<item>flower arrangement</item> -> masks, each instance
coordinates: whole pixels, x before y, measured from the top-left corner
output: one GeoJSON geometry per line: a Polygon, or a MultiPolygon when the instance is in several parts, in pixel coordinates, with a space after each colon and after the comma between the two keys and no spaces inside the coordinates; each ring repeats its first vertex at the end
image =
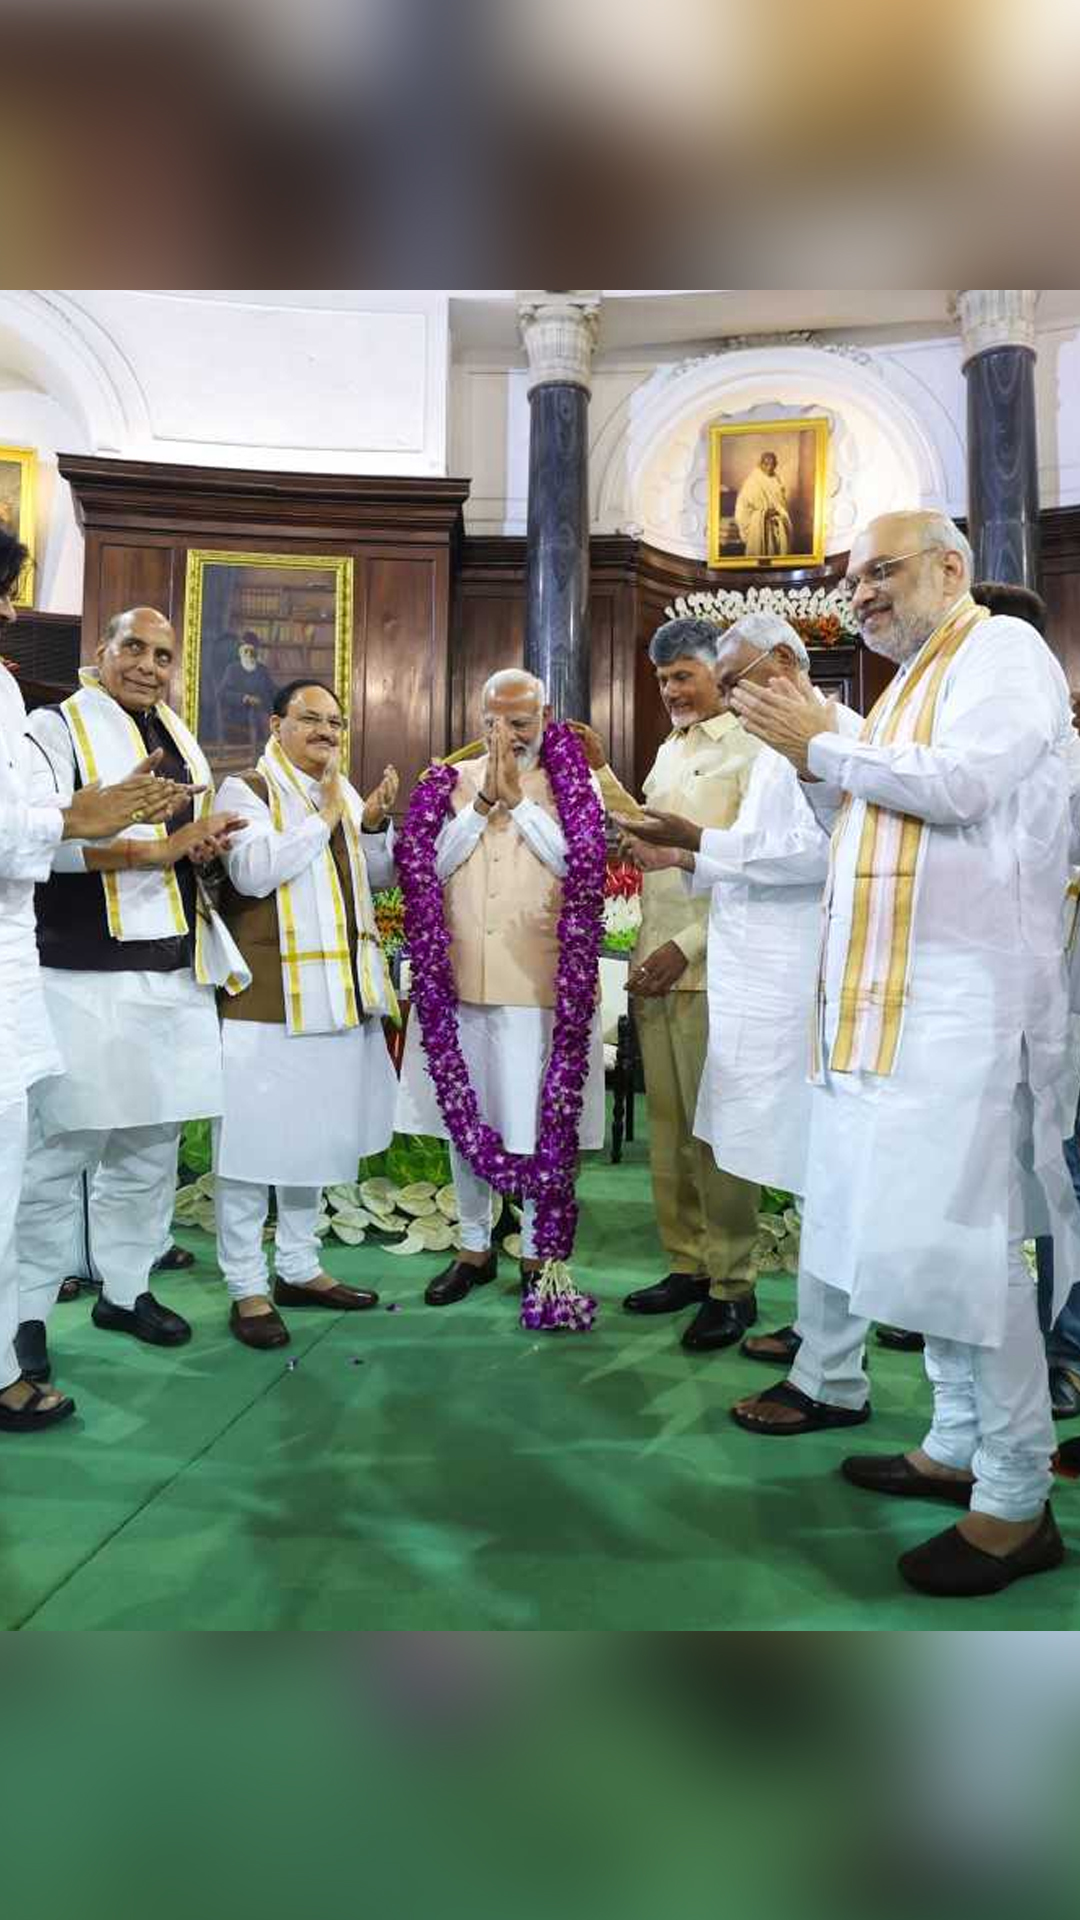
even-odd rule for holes
{"type": "Polygon", "coordinates": [[[544,1267],[522,1303],[522,1324],[529,1328],[584,1329],[591,1325],[597,1303],[575,1290],[566,1262],[572,1249],[577,1219],[575,1180],[580,1118],[586,1078],[602,930],[605,851],[603,814],[580,743],[570,727],[556,723],[545,730],[540,761],[549,779],[567,849],[558,932],[559,947],[552,1045],[542,1084],[536,1151],[530,1155],[513,1154],[482,1116],[461,1049],[457,1021],[457,998],[441,884],[435,869],[435,843],[448,814],[458,774],[452,765],[435,765],[416,786],[399,843],[398,862],[405,901],[405,927],[413,964],[413,993],[425,1053],[443,1117],[455,1146],[479,1177],[498,1192],[518,1194],[535,1202],[535,1241],[544,1267]]]}
{"type": "Polygon", "coordinates": [[[376,928],[383,951],[388,960],[394,957],[405,944],[404,899],[399,886],[375,891],[372,896],[376,928]]]}
{"type": "Polygon", "coordinates": [[[725,629],[747,613],[775,613],[788,621],[809,648],[827,648],[842,644],[854,644],[859,638],[849,599],[843,589],[838,587],[792,588],[752,587],[746,591],[720,589],[680,596],[664,610],[669,617],[701,617],[714,620],[725,629]]]}
{"type": "Polygon", "coordinates": [[[605,877],[603,911],[603,943],[605,948],[628,953],[636,944],[642,917],[641,901],[642,875],[640,869],[625,861],[609,859],[605,877]]]}

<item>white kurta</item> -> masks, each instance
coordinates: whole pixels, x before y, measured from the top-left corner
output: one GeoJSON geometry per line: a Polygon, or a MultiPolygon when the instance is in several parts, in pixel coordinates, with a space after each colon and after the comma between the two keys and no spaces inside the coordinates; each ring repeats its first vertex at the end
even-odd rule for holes
{"type": "MultiPolygon", "coordinates": [[[[382,1151],[392,1138],[397,1085],[381,1019],[371,1017],[351,1029],[290,1036],[284,1024],[229,1019],[223,1020],[224,1108],[216,1143],[216,1169],[225,1178],[286,1186],[314,1186],[355,1180],[360,1157],[382,1151]]],[[[263,899],[323,855],[331,834],[317,813],[280,832],[274,830],[268,806],[239,777],[229,777],[218,794],[218,809],[242,815],[251,824],[224,857],[230,879],[239,892],[263,899]]],[[[389,835],[364,834],[364,854],[372,888],[393,884],[392,828],[389,835]]],[[[319,978],[313,974],[307,985],[313,1019],[328,1011],[318,1006],[319,978]]],[[[314,798],[316,783],[297,770],[302,783],[314,798]]]]}
{"type": "MultiPolygon", "coordinates": [[[[1003,1335],[1008,1275],[1008,1203],[1013,1103],[1018,1084],[1031,1086],[1035,1119],[1024,1148],[1026,1232],[1054,1232],[1061,1299],[1080,1268],[1080,1218],[1061,1150],[1075,1111],[1078,1074],[1067,1048],[1067,987],[1063,948],[1063,911],[1069,840],[1067,749],[1071,721],[1064,676],[1042,639],[1023,621],[995,617],[983,623],[945,672],[934,746],[880,747],[826,733],[812,742],[807,797],[823,822],[832,818],[845,791],[927,821],[929,830],[914,912],[910,992],[894,1074],[830,1073],[813,1094],[802,1249],[808,1276],[849,1293],[852,1312],[975,1345],[998,1345],[1003,1335]]],[[[826,1048],[832,1043],[851,924],[857,835],[847,834],[837,863],[826,954],[826,1048]]],[[[897,673],[898,690],[913,662],[897,673]]]]}
{"type": "Polygon", "coordinates": [[[37,1080],[60,1071],[62,1064],[44,1007],[35,935],[34,884],[47,879],[63,830],[62,814],[48,766],[26,736],[27,718],[20,688],[9,672],[0,665],[0,1107],[23,1093],[37,1080]]]}
{"type": "MultiPolygon", "coordinates": [[[[39,1090],[38,1109],[44,1133],[153,1126],[217,1115],[222,1101],[221,1047],[214,989],[198,986],[191,966],[170,972],[41,969],[46,1008],[63,1058],[64,1073],[39,1090]]],[[[76,762],[68,728],[59,714],[42,709],[29,717],[28,729],[49,762],[61,805],[69,804],[74,788],[76,762]]],[[[68,842],[57,850],[53,871],[86,871],[80,842],[68,842]]]]}
{"type": "Polygon", "coordinates": [[[736,824],[727,830],[704,830],[691,884],[696,893],[712,889],[707,949],[709,1041],[695,1121],[695,1134],[711,1143],[718,1167],[742,1178],[803,1193],[810,1111],[810,1037],[821,930],[821,897],[828,864],[828,838],[805,799],[792,765],[767,748],[756,759],[736,824]]]}
{"type": "MultiPolygon", "coordinates": [[[[550,1054],[554,1018],[553,1009],[521,1006],[481,1006],[461,1002],[458,1012],[459,1039],[482,1116],[500,1135],[511,1153],[531,1154],[535,1150],[543,1076],[550,1054]]],[[[409,1017],[395,1125],[401,1131],[448,1138],[422,1048],[418,1017],[409,1017]]],[[[560,878],[565,874],[565,840],[559,823],[535,803],[524,799],[509,816],[536,856],[560,878]]],[[[478,846],[489,816],[471,804],[447,820],[436,841],[436,872],[442,883],[478,846]]],[[[605,1127],[603,1044],[598,1011],[592,1025],[588,1076],[584,1092],[579,1144],[583,1149],[603,1146],[605,1127]]]]}

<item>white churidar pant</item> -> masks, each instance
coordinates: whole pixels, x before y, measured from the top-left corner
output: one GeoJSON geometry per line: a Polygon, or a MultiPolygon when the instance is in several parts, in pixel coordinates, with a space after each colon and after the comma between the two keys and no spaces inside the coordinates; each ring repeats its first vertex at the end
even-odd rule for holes
{"type": "MultiPolygon", "coordinates": [[[[484,1252],[490,1247],[493,1222],[493,1190],[474,1172],[451,1143],[450,1154],[452,1177],[460,1212],[461,1239],[464,1248],[473,1252],[484,1252]]],[[[525,1201],[521,1233],[523,1258],[536,1258],[534,1233],[535,1207],[533,1202],[525,1201]]]]}
{"type": "Polygon", "coordinates": [[[38,1099],[31,1095],[28,1170],[17,1220],[20,1321],[48,1319],[79,1231],[82,1174],[93,1175],[93,1257],[107,1300],[128,1309],[149,1285],[149,1270],[166,1234],[173,1204],[179,1123],[101,1130],[72,1130],[46,1138],[38,1099]]]}
{"type": "MultiPolygon", "coordinates": [[[[262,1183],[219,1177],[216,1182],[217,1256],[232,1300],[239,1300],[268,1294],[269,1274],[263,1231],[268,1207],[269,1185],[262,1183]]],[[[277,1224],[275,1236],[275,1263],[278,1276],[293,1285],[305,1285],[321,1272],[321,1249],[315,1230],[322,1188],[276,1184],[274,1189],[277,1203],[277,1224]]]]}
{"type": "MultiPolygon", "coordinates": [[[[1005,1326],[1001,1345],[990,1347],[927,1336],[926,1369],[934,1392],[934,1416],[922,1447],[939,1464],[975,1473],[971,1510],[1013,1522],[1037,1517],[1049,1495],[1054,1441],[1044,1344],[1039,1327],[1035,1281],[1024,1258],[1025,1196],[1033,1127],[1032,1090],[1022,1083],[1016,1090],[1013,1103],[1008,1205],[1009,1239],[1005,1326]]],[[[868,1390],[862,1362],[869,1322],[847,1311],[848,1296],[800,1268],[798,1326],[804,1340],[790,1374],[791,1383],[812,1398],[848,1408],[864,1405],[868,1390]]]]}
{"type": "Polygon", "coordinates": [[[23,1180],[27,1142],[27,1098],[22,1094],[0,1106],[0,1392],[20,1378],[21,1370],[15,1354],[14,1340],[19,1320],[18,1266],[15,1248],[16,1219],[23,1180]]]}

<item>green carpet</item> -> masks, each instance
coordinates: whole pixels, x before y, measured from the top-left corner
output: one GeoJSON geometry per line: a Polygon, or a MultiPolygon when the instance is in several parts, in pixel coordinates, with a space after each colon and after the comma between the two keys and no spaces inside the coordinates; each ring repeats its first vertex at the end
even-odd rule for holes
{"type": "MultiPolygon", "coordinates": [[[[844,1484],[835,1469],[852,1436],[764,1439],[740,1432],[728,1418],[730,1402],[771,1377],[731,1352],[694,1359],[677,1345],[686,1316],[641,1322],[620,1311],[621,1295],[665,1270],[654,1229],[643,1145],[636,1142],[619,1168],[590,1155],[581,1184],[582,1220],[576,1271],[602,1301],[596,1330],[588,1336],[527,1335],[517,1324],[516,1267],[505,1261],[499,1283],[442,1312],[423,1307],[422,1289],[446,1256],[398,1257],[376,1248],[329,1248],[327,1269],[380,1289],[384,1306],[360,1316],[292,1314],[293,1345],[283,1353],[256,1355],[229,1338],[211,1241],[197,1233],[179,1236],[199,1257],[193,1273],[163,1279],[160,1295],[194,1321],[195,1340],[180,1353],[157,1352],[92,1328],[85,1299],[57,1308],[51,1334],[59,1381],[78,1398],[78,1419],[44,1437],[0,1436],[0,1624],[38,1629],[739,1629],[1072,1628],[1080,1625],[1079,1564],[968,1605],[919,1600],[898,1583],[896,1554],[950,1522],[950,1509],[877,1500],[844,1484]]],[[[920,1437],[929,1401],[920,1360],[872,1351],[874,1420],[854,1437],[858,1447],[894,1451],[920,1437]]],[[[791,1318],[793,1283],[780,1275],[761,1284],[763,1327],[791,1318]]],[[[1060,1524],[1074,1552],[1080,1545],[1080,1487],[1064,1484],[1054,1496],[1060,1524]]]]}

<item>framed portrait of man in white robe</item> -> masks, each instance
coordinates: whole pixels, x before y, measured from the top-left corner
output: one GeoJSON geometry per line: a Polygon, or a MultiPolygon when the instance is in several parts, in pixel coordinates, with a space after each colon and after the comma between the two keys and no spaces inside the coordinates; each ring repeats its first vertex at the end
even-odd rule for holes
{"type": "MultiPolygon", "coordinates": [[[[347,723],[349,714],[353,615],[353,563],[351,558],[191,549],[187,556],[183,656],[184,718],[200,742],[217,779],[255,765],[267,739],[274,697],[279,689],[306,674],[335,690],[347,723]]],[[[348,765],[346,741],[342,765],[348,765]]]]}
{"type": "Polygon", "coordinates": [[[709,566],[717,568],[820,566],[825,556],[825,506],[829,426],[828,418],[818,417],[717,425],[710,428],[709,467],[709,566]]]}

